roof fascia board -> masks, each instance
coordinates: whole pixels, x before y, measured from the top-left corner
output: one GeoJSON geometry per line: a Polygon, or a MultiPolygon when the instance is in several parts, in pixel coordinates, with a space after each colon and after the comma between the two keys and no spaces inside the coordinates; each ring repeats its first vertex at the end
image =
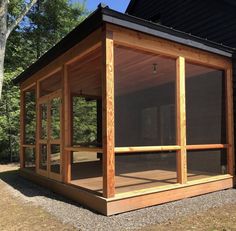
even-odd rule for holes
{"type": "Polygon", "coordinates": [[[103,21],[127,28],[130,29],[145,33],[151,35],[155,36],[172,41],[185,45],[200,49],[206,51],[221,55],[227,57],[232,57],[232,53],[215,48],[196,41],[190,40],[192,39],[181,38],[177,36],[164,32],[145,26],[132,22],[115,17],[114,17],[110,15],[103,14],[103,21]]]}

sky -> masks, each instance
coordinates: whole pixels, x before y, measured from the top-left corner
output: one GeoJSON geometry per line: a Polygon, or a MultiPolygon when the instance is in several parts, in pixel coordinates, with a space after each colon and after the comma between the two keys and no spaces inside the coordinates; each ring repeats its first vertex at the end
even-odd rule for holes
{"type": "MultiPolygon", "coordinates": [[[[125,12],[126,9],[130,1],[131,0],[89,0],[85,1],[87,2],[87,8],[89,11],[93,11],[97,9],[98,4],[102,2],[102,3],[107,5],[112,9],[122,12],[125,12]]],[[[74,0],[75,2],[79,0],[74,0]]],[[[82,2],[81,0],[80,2],[82,2]]]]}

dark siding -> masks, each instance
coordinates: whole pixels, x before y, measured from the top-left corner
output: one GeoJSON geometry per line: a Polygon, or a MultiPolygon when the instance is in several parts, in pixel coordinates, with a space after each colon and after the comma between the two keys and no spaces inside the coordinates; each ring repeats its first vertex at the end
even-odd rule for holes
{"type": "MultiPolygon", "coordinates": [[[[142,0],[136,0],[136,2],[132,5],[127,13],[148,20],[150,20],[159,14],[160,18],[160,22],[164,25],[204,38],[236,48],[236,6],[235,1],[223,0],[218,1],[212,0],[148,0],[150,1],[142,0]]],[[[233,83],[234,105],[234,123],[235,143],[236,145],[236,53],[233,58],[233,83]]]]}
{"type": "Polygon", "coordinates": [[[136,2],[131,8],[128,13],[138,17],[143,18],[149,20],[156,16],[156,15],[160,15],[162,24],[191,34],[233,47],[236,47],[236,5],[227,3],[225,1],[201,0],[152,0],[148,1],[144,0],[136,0],[136,2]]]}

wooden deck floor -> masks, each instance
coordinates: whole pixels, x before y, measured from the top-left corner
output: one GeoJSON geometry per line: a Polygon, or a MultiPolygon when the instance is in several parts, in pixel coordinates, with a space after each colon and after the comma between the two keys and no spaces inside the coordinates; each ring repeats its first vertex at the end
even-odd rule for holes
{"type": "MultiPolygon", "coordinates": [[[[130,171],[126,171],[123,173],[120,171],[115,171],[118,173],[115,177],[116,190],[116,194],[144,189],[146,189],[160,186],[164,186],[177,183],[177,173],[173,169],[167,170],[169,169],[152,169],[144,171],[141,171],[137,169],[130,169],[130,171]]],[[[96,160],[96,162],[73,164],[72,167],[72,179],[71,183],[78,186],[101,193],[102,191],[102,170],[101,165],[96,160]]],[[[188,173],[188,181],[197,180],[207,178],[216,174],[192,171],[188,173]]]]}

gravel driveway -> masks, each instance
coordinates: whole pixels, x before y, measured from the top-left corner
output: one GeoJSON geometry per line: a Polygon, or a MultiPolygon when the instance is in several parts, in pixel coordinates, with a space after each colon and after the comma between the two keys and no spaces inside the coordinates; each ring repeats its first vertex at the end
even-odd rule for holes
{"type": "Polygon", "coordinates": [[[136,230],[140,229],[151,230],[155,230],[155,225],[173,221],[177,219],[185,219],[187,215],[189,216],[193,216],[212,210],[219,209],[225,206],[233,206],[236,210],[236,190],[232,189],[213,193],[202,196],[191,198],[139,210],[109,217],[103,216],[90,211],[77,204],[70,201],[32,183],[20,177],[17,171],[13,171],[16,167],[0,165],[0,188],[4,183],[4,186],[12,196],[23,204],[39,207],[46,211],[61,222],[72,226],[78,228],[78,230],[100,230],[104,231],[129,230],[136,230]]]}

